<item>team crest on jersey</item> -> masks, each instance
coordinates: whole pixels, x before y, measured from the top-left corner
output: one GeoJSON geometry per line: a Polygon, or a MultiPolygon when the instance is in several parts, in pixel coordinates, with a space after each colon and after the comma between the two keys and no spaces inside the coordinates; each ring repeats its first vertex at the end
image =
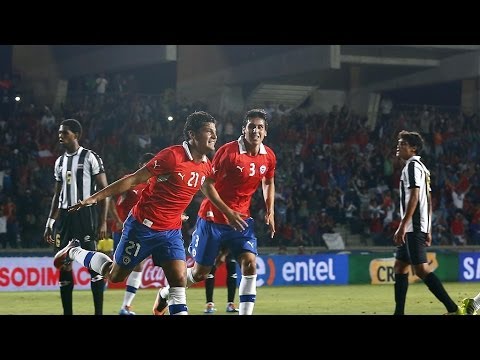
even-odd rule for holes
{"type": "Polygon", "coordinates": [[[124,265],[128,265],[131,261],[130,257],[125,255],[124,257],[123,255],[122,261],[124,265]]]}
{"type": "Polygon", "coordinates": [[[260,170],[260,174],[261,174],[263,175],[266,171],[267,169],[265,165],[262,165],[259,170],[260,170]]]}
{"type": "Polygon", "coordinates": [[[90,241],[91,238],[90,235],[86,235],[84,238],[85,243],[86,242],[90,241]]]}

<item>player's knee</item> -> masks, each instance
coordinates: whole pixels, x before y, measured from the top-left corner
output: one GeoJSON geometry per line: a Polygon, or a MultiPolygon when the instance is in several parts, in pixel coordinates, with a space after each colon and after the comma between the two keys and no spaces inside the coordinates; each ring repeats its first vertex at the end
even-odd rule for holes
{"type": "Polygon", "coordinates": [[[127,271],[123,270],[123,271],[117,267],[113,267],[113,264],[111,264],[108,273],[107,271],[107,276],[110,282],[115,283],[121,282],[123,281],[130,275],[131,271],[127,271]]]}
{"type": "Polygon", "coordinates": [[[208,275],[209,274],[205,275],[204,274],[200,275],[197,277],[196,278],[197,281],[203,281],[207,279],[208,275]]]}
{"type": "Polygon", "coordinates": [[[121,282],[125,280],[127,276],[123,275],[124,274],[114,273],[110,273],[108,279],[109,277],[110,282],[115,283],[121,282]]]}
{"type": "Polygon", "coordinates": [[[141,272],[142,270],[142,263],[139,264],[134,267],[133,271],[137,272],[141,272]]]}
{"type": "Polygon", "coordinates": [[[255,256],[247,256],[242,258],[241,262],[242,274],[245,275],[254,275],[256,272],[256,261],[255,256]]]}
{"type": "Polygon", "coordinates": [[[183,287],[187,286],[187,279],[186,275],[182,274],[175,274],[172,276],[171,274],[168,278],[167,276],[167,280],[170,286],[170,288],[175,287],[183,287]]]}
{"type": "Polygon", "coordinates": [[[426,278],[427,276],[431,271],[422,264],[422,265],[413,267],[415,268],[415,274],[422,280],[426,278]]]}
{"type": "Polygon", "coordinates": [[[394,264],[394,273],[397,274],[402,274],[407,272],[407,269],[408,265],[398,261],[397,260],[394,264]]]}
{"type": "Polygon", "coordinates": [[[61,267],[61,271],[70,272],[72,272],[73,267],[73,263],[68,263],[70,264],[66,264],[61,267]]]}
{"type": "MultiPolygon", "coordinates": [[[[192,274],[195,281],[196,282],[200,282],[206,280],[209,276],[210,275],[209,273],[193,272],[192,274]]],[[[214,277],[214,275],[211,276],[214,277]]]]}

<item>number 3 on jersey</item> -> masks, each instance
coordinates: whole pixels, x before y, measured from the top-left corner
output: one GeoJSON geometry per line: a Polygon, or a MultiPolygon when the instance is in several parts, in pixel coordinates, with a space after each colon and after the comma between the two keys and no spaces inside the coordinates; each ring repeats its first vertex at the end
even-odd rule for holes
{"type": "Polygon", "coordinates": [[[249,176],[254,176],[255,174],[255,163],[250,163],[250,169],[249,176]]]}

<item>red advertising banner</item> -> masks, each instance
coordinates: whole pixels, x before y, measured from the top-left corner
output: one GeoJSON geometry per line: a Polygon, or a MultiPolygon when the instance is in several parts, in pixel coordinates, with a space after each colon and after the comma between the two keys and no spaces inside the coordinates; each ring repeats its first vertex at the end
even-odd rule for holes
{"type": "MultiPolygon", "coordinates": [[[[59,272],[53,265],[53,257],[0,257],[0,291],[27,291],[58,290],[59,272]]],[[[157,288],[165,286],[167,282],[162,268],[154,266],[153,261],[150,257],[145,260],[142,275],[142,281],[141,288],[157,288]]],[[[75,262],[73,264],[73,275],[76,290],[85,290],[90,289],[90,274],[88,269],[75,262]]],[[[226,269],[224,263],[216,272],[216,286],[226,286],[226,269]]],[[[126,281],[118,283],[108,283],[108,288],[121,289],[125,289],[126,281]]],[[[192,268],[194,261],[191,257],[187,257],[187,266],[192,268]]],[[[193,285],[195,287],[204,287],[204,282],[193,285]]]]}
{"type": "MultiPolygon", "coordinates": [[[[50,290],[58,290],[59,272],[53,265],[53,257],[0,257],[0,291],[17,291],[50,290]]],[[[73,273],[75,289],[90,289],[90,275],[88,269],[78,264],[74,263],[73,268],[73,273]]]]}
{"type": "MultiPolygon", "coordinates": [[[[162,268],[154,265],[151,257],[148,257],[145,261],[143,267],[141,288],[157,288],[166,286],[168,283],[166,279],[162,268]]],[[[215,286],[223,287],[226,286],[226,267],[224,263],[216,270],[215,277],[215,286]]],[[[124,282],[116,283],[109,283],[107,288],[116,289],[124,289],[126,285],[126,279],[124,282]]],[[[195,261],[189,255],[187,258],[187,267],[193,267],[195,261]]],[[[193,285],[192,287],[204,287],[204,281],[193,285]]]]}

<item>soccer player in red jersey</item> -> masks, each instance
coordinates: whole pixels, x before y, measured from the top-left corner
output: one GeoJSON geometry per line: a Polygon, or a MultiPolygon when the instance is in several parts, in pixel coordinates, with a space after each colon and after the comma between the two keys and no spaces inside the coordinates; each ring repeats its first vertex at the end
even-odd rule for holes
{"type": "MultiPolygon", "coordinates": [[[[155,265],[162,267],[170,287],[170,295],[168,299],[168,308],[171,315],[188,315],[185,290],[186,282],[186,258],[181,230],[182,222],[181,216],[195,194],[201,187],[206,177],[212,173],[212,166],[206,154],[214,150],[217,138],[216,131],[216,120],[207,112],[199,111],[191,114],[187,117],[184,129],[185,140],[182,145],[175,145],[163,149],[143,167],[134,173],[117,181],[68,209],[74,211],[110,196],[122,193],[134,186],[148,181],[148,186],[144,189],[138,202],[133,208],[124,224],[120,242],[115,252],[113,261],[102,253],[84,250],[79,247],[76,240],[72,241],[54,257],[54,264],[57,268],[73,260],[100,273],[113,282],[122,282],[142,260],[151,255],[155,265]]],[[[214,203],[225,212],[233,228],[244,229],[246,225],[240,214],[228,208],[215,192],[208,193],[214,203]]]]}
{"type": "MultiPolygon", "coordinates": [[[[200,207],[195,230],[192,235],[189,251],[195,261],[194,268],[187,268],[187,287],[199,281],[205,280],[210,272],[221,247],[228,248],[241,267],[242,276],[239,287],[239,315],[252,315],[256,296],[256,271],[257,239],[254,233],[254,220],[250,216],[250,207],[252,196],[261,183],[266,207],[265,223],[269,226],[272,238],[275,232],[274,213],[274,197],[275,193],[274,176],[276,164],[276,157],[272,149],[263,144],[268,129],[267,113],[262,109],[252,109],[245,114],[242,129],[242,134],[238,140],[230,142],[220,147],[213,158],[213,171],[206,179],[202,189],[207,196],[203,201],[200,207]],[[243,215],[248,226],[240,231],[233,229],[229,226],[230,220],[218,208],[209,198],[216,191],[228,207],[243,215]]],[[[158,298],[165,298],[169,290],[167,286],[159,291],[156,304],[161,304],[158,298]]]]}

